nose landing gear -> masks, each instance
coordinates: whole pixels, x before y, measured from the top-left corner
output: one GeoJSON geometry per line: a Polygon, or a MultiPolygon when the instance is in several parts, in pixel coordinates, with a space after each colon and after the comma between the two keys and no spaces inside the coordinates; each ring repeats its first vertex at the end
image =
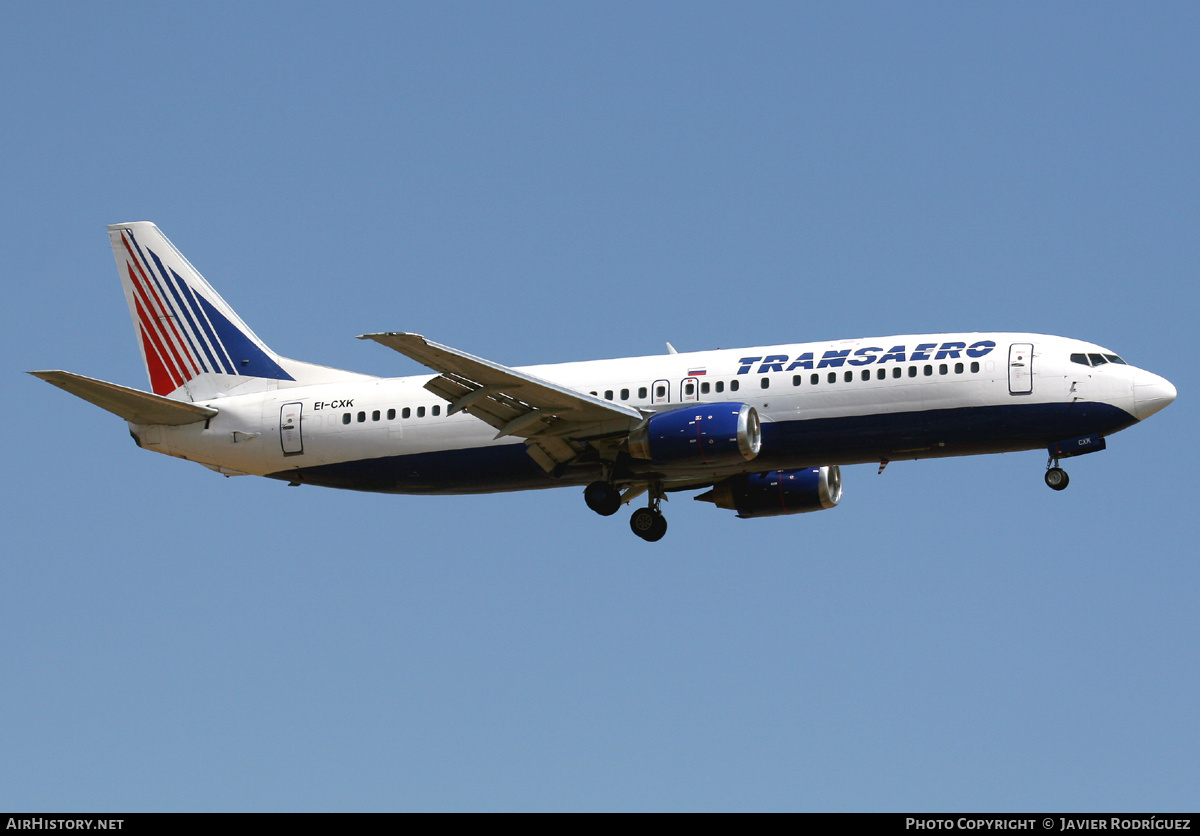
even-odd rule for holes
{"type": "Polygon", "coordinates": [[[1064,490],[1069,485],[1069,477],[1067,473],[1059,467],[1053,467],[1048,469],[1045,475],[1045,483],[1052,489],[1058,491],[1064,490]]]}
{"type": "Polygon", "coordinates": [[[1058,458],[1051,456],[1047,463],[1047,470],[1044,477],[1047,486],[1056,491],[1062,491],[1069,485],[1069,476],[1059,465],[1058,458]]]}
{"type": "Polygon", "coordinates": [[[1052,489],[1058,491],[1064,490],[1070,482],[1067,474],[1059,465],[1060,459],[1106,450],[1106,443],[1103,437],[1097,434],[1092,434],[1049,444],[1047,450],[1049,455],[1045,477],[1046,484],[1052,489]]]}

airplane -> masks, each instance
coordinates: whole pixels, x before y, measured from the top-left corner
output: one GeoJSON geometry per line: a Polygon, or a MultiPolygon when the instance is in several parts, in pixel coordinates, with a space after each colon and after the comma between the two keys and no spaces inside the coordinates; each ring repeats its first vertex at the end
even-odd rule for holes
{"type": "Polygon", "coordinates": [[[1059,460],[1106,449],[1106,437],[1156,413],[1177,398],[1173,384],[1090,342],[1033,333],[961,333],[887,336],[681,353],[668,344],[664,355],[511,368],[402,331],[360,335],[428,366],[433,375],[384,378],[293,360],[277,355],[249,328],[153,223],[136,221],[107,227],[152,393],[60,370],[29,372],[124,419],[138,447],[201,464],[226,476],[254,474],[288,483],[398,494],[467,494],[570,486],[582,487],[586,506],[607,517],[645,495],[629,519],[634,534],[651,543],[662,538],[668,526],[659,505],[673,492],[704,490],[696,497],[748,519],[834,508],[843,495],[840,465],[929,458],[1047,449],[1045,484],[1058,491],[1070,481],[1059,460]]]}

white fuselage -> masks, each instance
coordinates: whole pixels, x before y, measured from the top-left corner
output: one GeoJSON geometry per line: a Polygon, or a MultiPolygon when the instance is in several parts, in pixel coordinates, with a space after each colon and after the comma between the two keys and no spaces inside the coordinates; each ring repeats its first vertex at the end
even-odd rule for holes
{"type": "MultiPolygon", "coordinates": [[[[759,457],[743,464],[656,472],[658,478],[703,482],[740,472],[1038,448],[1061,439],[1093,433],[1103,436],[1124,428],[1166,404],[1162,378],[1118,361],[1093,366],[1071,361],[1071,355],[1115,356],[1096,345],[1060,337],[1019,332],[894,336],[523,367],[521,371],[580,392],[647,411],[671,410],[693,403],[727,401],[751,404],[763,421],[763,446],[759,457]]],[[[447,402],[423,388],[435,375],[394,378],[370,378],[228,395],[200,402],[220,410],[210,421],[174,427],[130,425],[141,446],[233,473],[265,475],[301,482],[378,491],[462,493],[583,484],[595,477],[596,467],[585,464],[550,477],[524,455],[525,441],[510,437],[496,439],[496,430],[465,412],[449,415],[447,402]]]]}

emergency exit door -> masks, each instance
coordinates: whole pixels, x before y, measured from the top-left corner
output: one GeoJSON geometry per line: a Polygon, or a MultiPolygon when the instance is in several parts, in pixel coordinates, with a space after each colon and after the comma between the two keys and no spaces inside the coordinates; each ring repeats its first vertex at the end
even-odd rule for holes
{"type": "Polygon", "coordinates": [[[652,397],[652,404],[662,404],[670,402],[670,383],[666,380],[658,380],[653,384],[652,397]]]}
{"type": "Polygon", "coordinates": [[[682,380],[680,384],[680,403],[693,403],[698,401],[699,397],[699,384],[697,378],[693,377],[689,377],[682,380]]]}

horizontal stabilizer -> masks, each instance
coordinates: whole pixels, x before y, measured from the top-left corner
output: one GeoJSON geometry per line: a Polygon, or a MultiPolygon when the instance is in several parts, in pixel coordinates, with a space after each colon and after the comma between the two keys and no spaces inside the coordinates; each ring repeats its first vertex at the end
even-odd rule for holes
{"type": "Polygon", "coordinates": [[[208,419],[218,414],[218,409],[174,400],[168,398],[64,371],[53,370],[29,372],[34,376],[44,380],[80,398],[135,424],[183,425],[208,419]]]}

